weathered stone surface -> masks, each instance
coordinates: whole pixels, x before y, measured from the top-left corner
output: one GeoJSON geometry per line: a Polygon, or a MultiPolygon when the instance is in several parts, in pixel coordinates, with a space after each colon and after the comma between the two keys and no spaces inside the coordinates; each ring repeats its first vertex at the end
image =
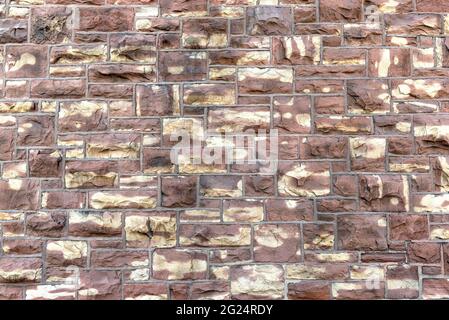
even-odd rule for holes
{"type": "Polygon", "coordinates": [[[27,41],[28,25],[26,20],[2,19],[0,22],[0,44],[11,43],[22,43],[27,41]]]}
{"type": "Polygon", "coordinates": [[[101,131],[107,129],[107,104],[102,101],[81,101],[77,102],[65,102],[61,104],[58,116],[58,126],[59,130],[68,132],[81,131],[101,131]]]}
{"type": "Polygon", "coordinates": [[[208,225],[180,225],[179,232],[180,236],[179,241],[182,246],[217,247],[228,246],[244,246],[250,244],[251,236],[251,231],[249,225],[233,224],[223,225],[213,224],[208,225]]]}
{"type": "Polygon", "coordinates": [[[198,84],[194,85],[184,85],[184,95],[183,100],[184,104],[199,106],[204,105],[231,105],[235,104],[235,86],[226,84],[198,84]]]}
{"type": "Polygon", "coordinates": [[[140,141],[140,136],[135,134],[110,134],[106,135],[99,135],[91,136],[87,143],[86,149],[86,153],[87,157],[98,158],[104,158],[108,159],[112,158],[135,159],[139,157],[140,141]]]}
{"type": "Polygon", "coordinates": [[[340,215],[337,219],[337,226],[338,232],[337,245],[339,249],[352,250],[375,251],[387,249],[386,228],[386,220],[385,216],[379,215],[371,215],[367,216],[359,215],[340,215]]]}
{"type": "Polygon", "coordinates": [[[42,275],[42,263],[40,259],[32,258],[12,258],[2,257],[0,260],[0,283],[27,283],[40,282],[42,275]]]}
{"type": "Polygon", "coordinates": [[[194,0],[190,1],[178,0],[172,1],[174,0],[162,0],[160,4],[161,10],[163,16],[185,16],[189,17],[194,16],[203,16],[207,14],[207,0],[194,0]]]}
{"type": "Polygon", "coordinates": [[[449,195],[449,6],[442,0],[0,0],[0,299],[55,300],[139,300],[162,299],[204,300],[269,299],[449,299],[449,195]]]}
{"type": "Polygon", "coordinates": [[[124,292],[125,300],[164,300],[168,299],[168,293],[166,285],[159,283],[151,283],[147,284],[129,284],[124,287],[124,292]]]}
{"type": "Polygon", "coordinates": [[[176,218],[176,214],[172,212],[154,212],[156,213],[142,214],[144,213],[127,214],[125,221],[125,227],[124,227],[127,246],[132,247],[173,247],[176,243],[176,235],[177,229],[176,218]]]}
{"type": "Polygon", "coordinates": [[[260,265],[249,265],[235,266],[231,267],[231,290],[232,298],[237,299],[281,299],[284,295],[282,283],[284,276],[284,271],[279,265],[266,265],[262,264],[260,265]]]}
{"type": "Polygon", "coordinates": [[[253,130],[256,132],[259,130],[268,129],[270,124],[270,112],[268,107],[234,107],[230,108],[210,108],[208,114],[208,128],[216,132],[224,133],[227,132],[233,132],[237,133],[244,132],[248,130],[253,130]]]}
{"type": "Polygon", "coordinates": [[[8,46],[6,51],[5,74],[7,78],[34,78],[45,77],[47,73],[47,61],[48,57],[46,47],[42,46],[24,45],[18,46],[8,46]]]}
{"type": "Polygon", "coordinates": [[[47,243],[46,251],[47,253],[47,261],[48,265],[55,266],[79,266],[83,267],[86,266],[87,260],[87,250],[88,252],[87,242],[83,241],[53,241],[47,243]]]}
{"type": "Polygon", "coordinates": [[[63,65],[68,64],[85,64],[89,63],[106,61],[107,55],[107,49],[105,45],[71,45],[67,46],[62,46],[52,47],[50,53],[50,63],[53,64],[63,65]]]}
{"type": "Polygon", "coordinates": [[[449,153],[449,148],[447,128],[447,123],[449,123],[449,118],[444,115],[435,116],[425,115],[417,115],[414,119],[414,133],[417,146],[417,152],[420,154],[436,154],[440,153],[445,154],[449,153]]]}
{"type": "Polygon", "coordinates": [[[101,213],[85,211],[71,211],[69,214],[69,227],[68,231],[69,235],[86,237],[93,236],[102,236],[100,237],[109,236],[121,236],[122,232],[122,215],[117,212],[109,212],[101,213]]]}
{"type": "Polygon", "coordinates": [[[162,206],[171,208],[176,207],[195,207],[196,202],[197,184],[197,177],[179,176],[177,177],[166,177],[162,178],[161,190],[162,194],[162,206]]]}
{"type": "Polygon", "coordinates": [[[312,137],[308,138],[303,138],[300,145],[300,159],[333,159],[346,158],[348,152],[347,151],[348,140],[345,138],[319,137],[312,137]]]}
{"type": "Polygon", "coordinates": [[[379,80],[353,80],[348,82],[347,86],[348,88],[348,107],[352,113],[366,113],[370,114],[377,113],[387,113],[390,109],[390,96],[387,82],[379,80]]]}
{"type": "Polygon", "coordinates": [[[168,280],[186,280],[205,279],[207,272],[207,255],[197,251],[191,251],[171,249],[156,249],[153,255],[153,276],[155,279],[168,280]]]}
{"type": "Polygon", "coordinates": [[[79,299],[82,300],[116,300],[120,298],[120,273],[115,271],[98,271],[82,271],[80,274],[80,287],[78,291],[79,299]]]}
{"type": "Polygon", "coordinates": [[[102,8],[86,7],[84,8],[79,8],[78,17],[79,21],[78,22],[77,29],[81,31],[98,31],[102,32],[123,31],[132,30],[133,26],[134,12],[133,8],[102,8]]]}
{"type": "Polygon", "coordinates": [[[184,48],[194,49],[205,48],[219,48],[227,46],[227,21],[224,19],[189,19],[183,24],[183,28],[181,40],[184,48]]]}
{"type": "Polygon", "coordinates": [[[369,138],[361,137],[359,138],[350,138],[349,143],[351,159],[351,169],[355,171],[385,171],[385,160],[386,140],[382,138],[369,138]]]}
{"type": "Polygon", "coordinates": [[[116,62],[132,62],[149,63],[154,64],[156,61],[156,39],[154,35],[134,34],[128,33],[130,34],[117,34],[111,35],[110,44],[111,42],[110,51],[110,60],[116,62]]]}
{"type": "Polygon", "coordinates": [[[179,96],[179,86],[175,85],[138,85],[136,88],[136,112],[138,116],[162,116],[175,114],[179,112],[180,97],[179,96]]]}
{"type": "Polygon", "coordinates": [[[311,126],[311,106],[309,98],[305,97],[275,97],[273,115],[274,126],[282,132],[291,133],[306,133],[310,132],[311,126]]]}
{"type": "Polygon", "coordinates": [[[395,175],[365,175],[360,178],[360,187],[361,209],[365,211],[390,211],[394,212],[403,211],[408,211],[410,206],[409,195],[409,187],[407,179],[405,176],[395,175]]]}
{"type": "Polygon", "coordinates": [[[308,221],[313,220],[313,206],[312,202],[305,199],[299,200],[267,199],[266,204],[266,208],[268,220],[275,221],[298,221],[303,220],[308,221]]]}
{"type": "Polygon", "coordinates": [[[335,240],[334,230],[334,226],[331,224],[307,224],[303,226],[303,245],[305,250],[324,250],[333,249],[335,240]]]}
{"type": "Polygon", "coordinates": [[[264,209],[263,202],[254,199],[244,200],[235,200],[224,200],[223,205],[223,221],[228,222],[258,222],[263,220],[264,214],[264,209]]]}
{"type": "Polygon", "coordinates": [[[13,158],[14,148],[15,134],[15,130],[2,128],[0,132],[0,160],[4,161],[5,160],[12,160],[13,158]]]}
{"type": "Polygon", "coordinates": [[[207,64],[206,53],[201,51],[191,52],[165,52],[163,51],[159,53],[159,76],[161,81],[192,81],[205,80],[207,77],[207,64]]]}
{"type": "Polygon", "coordinates": [[[293,77],[292,69],[284,68],[241,68],[238,72],[238,84],[240,93],[256,94],[271,93],[291,93],[292,89],[293,77]]]}
{"type": "Polygon", "coordinates": [[[96,250],[91,252],[91,265],[95,268],[126,268],[147,267],[149,263],[149,257],[148,252],[144,251],[138,251],[116,250],[96,250]]]}
{"type": "Polygon", "coordinates": [[[316,129],[319,133],[330,134],[367,134],[371,133],[372,129],[372,125],[370,119],[367,117],[352,117],[335,116],[331,117],[323,117],[315,118],[314,124],[316,129]]]}
{"type": "Polygon", "coordinates": [[[32,179],[12,179],[5,181],[0,181],[0,210],[34,210],[38,209],[39,201],[38,197],[39,195],[39,181],[32,179]]]}
{"type": "Polygon", "coordinates": [[[101,65],[93,65],[89,67],[88,74],[89,80],[92,82],[111,83],[134,82],[155,82],[156,78],[156,71],[154,66],[150,65],[121,64],[120,64],[105,64],[101,65]]]}
{"type": "Polygon", "coordinates": [[[31,82],[31,96],[38,98],[51,98],[49,99],[66,98],[66,99],[75,98],[73,99],[84,97],[86,92],[85,81],[76,79],[71,80],[35,80],[31,82]]]}
{"type": "Polygon", "coordinates": [[[320,60],[321,37],[317,36],[295,36],[291,37],[287,37],[273,38],[273,57],[276,64],[300,64],[298,65],[307,64],[318,64],[320,60]]]}
{"type": "Polygon", "coordinates": [[[27,230],[27,234],[32,236],[51,237],[60,237],[63,235],[65,227],[67,223],[67,219],[65,213],[55,212],[40,212],[38,213],[34,213],[27,216],[26,224],[27,230]]]}
{"type": "Polygon", "coordinates": [[[390,230],[389,237],[393,240],[425,240],[429,237],[428,226],[428,218],[424,215],[391,215],[389,220],[390,224],[389,228],[390,230]]]}
{"type": "Polygon", "coordinates": [[[298,225],[278,224],[263,224],[256,227],[254,231],[254,260],[260,262],[298,262],[301,257],[301,250],[299,244],[300,232],[298,225]]]}
{"type": "Polygon", "coordinates": [[[296,283],[290,283],[288,286],[288,300],[326,300],[331,299],[330,292],[330,284],[325,282],[307,281],[303,281],[296,283]]]}
{"type": "Polygon", "coordinates": [[[89,197],[90,201],[89,206],[94,209],[144,209],[155,208],[157,200],[156,196],[155,191],[151,190],[137,191],[107,191],[91,192],[89,197]]]}
{"type": "Polygon", "coordinates": [[[58,177],[62,175],[62,157],[61,153],[57,150],[32,150],[29,154],[29,169],[31,177],[58,177]]]}
{"type": "Polygon", "coordinates": [[[40,44],[49,43],[57,43],[68,42],[71,37],[72,17],[72,9],[68,7],[49,7],[45,8],[41,7],[33,7],[31,10],[31,24],[30,26],[31,42],[40,44]]]}
{"type": "Polygon", "coordinates": [[[416,35],[435,35],[440,33],[440,16],[433,14],[388,14],[383,18],[385,19],[386,31],[389,34],[393,34],[397,35],[401,34],[416,35]]]}
{"type": "Polygon", "coordinates": [[[330,177],[328,165],[320,163],[309,163],[291,164],[287,163],[281,165],[278,181],[278,190],[281,196],[301,196],[305,197],[310,196],[320,196],[330,194],[330,177]]]}
{"type": "Polygon", "coordinates": [[[249,7],[247,10],[247,23],[246,27],[247,31],[250,35],[287,35],[291,33],[292,17],[290,9],[286,7],[255,6],[257,7],[249,7]]]}
{"type": "Polygon", "coordinates": [[[440,244],[436,243],[426,242],[411,242],[407,247],[407,254],[410,262],[427,264],[440,263],[441,259],[441,248],[440,244]]]}
{"type": "Polygon", "coordinates": [[[320,21],[329,22],[339,21],[344,22],[357,22],[361,21],[362,17],[362,0],[345,0],[341,1],[329,0],[320,1],[320,21]]]}

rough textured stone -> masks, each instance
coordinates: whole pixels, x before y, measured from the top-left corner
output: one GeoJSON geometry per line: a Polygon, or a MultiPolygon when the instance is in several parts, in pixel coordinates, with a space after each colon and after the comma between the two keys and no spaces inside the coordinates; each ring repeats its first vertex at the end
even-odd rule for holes
{"type": "Polygon", "coordinates": [[[352,250],[387,250],[386,231],[387,228],[385,216],[377,215],[364,216],[360,215],[340,215],[337,220],[338,235],[337,244],[339,249],[352,250]]]}
{"type": "Polygon", "coordinates": [[[0,0],[0,299],[52,300],[249,299],[449,299],[449,244],[449,8],[447,1],[433,0],[0,0]]]}
{"type": "Polygon", "coordinates": [[[70,8],[60,7],[49,7],[47,8],[35,7],[31,9],[31,27],[30,31],[31,37],[31,42],[40,44],[47,43],[58,43],[67,42],[71,39],[72,17],[72,11],[70,8]]]}

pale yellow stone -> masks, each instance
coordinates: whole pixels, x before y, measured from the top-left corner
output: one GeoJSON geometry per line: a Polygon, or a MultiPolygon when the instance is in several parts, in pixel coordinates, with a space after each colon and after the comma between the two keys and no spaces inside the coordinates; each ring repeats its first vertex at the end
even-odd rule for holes
{"type": "Polygon", "coordinates": [[[89,213],[91,214],[84,214],[78,211],[71,211],[69,215],[69,224],[94,223],[100,227],[105,228],[117,229],[121,227],[121,213],[117,212],[108,212],[101,214],[89,213]]]}
{"type": "Polygon", "coordinates": [[[17,178],[26,177],[27,169],[27,163],[25,162],[20,162],[14,164],[7,167],[8,168],[4,167],[2,177],[4,179],[12,179],[17,178]]]}
{"type": "Polygon", "coordinates": [[[332,283],[332,296],[335,298],[339,297],[339,291],[348,291],[363,290],[366,288],[365,283],[366,282],[358,283],[348,283],[340,282],[338,283],[332,283]]]}
{"type": "Polygon", "coordinates": [[[191,221],[200,222],[220,222],[220,212],[215,210],[203,209],[193,209],[191,210],[185,210],[181,216],[180,222],[193,222],[191,221]]]}
{"type": "Polygon", "coordinates": [[[424,170],[428,171],[431,167],[428,165],[414,164],[406,163],[389,163],[389,171],[396,172],[407,172],[405,173],[415,172],[419,170],[424,170]]]}
{"type": "Polygon", "coordinates": [[[24,213],[12,212],[0,212],[0,220],[6,221],[15,220],[23,220],[24,218],[24,213]]]}
{"type": "Polygon", "coordinates": [[[16,101],[14,102],[0,102],[0,112],[9,112],[13,113],[20,112],[29,112],[33,111],[34,105],[34,103],[30,101],[16,101]]]}
{"type": "Polygon", "coordinates": [[[210,271],[212,278],[218,280],[222,280],[226,281],[229,280],[229,276],[230,268],[229,266],[212,266],[211,268],[210,266],[210,271]]]}
{"type": "Polygon", "coordinates": [[[202,120],[195,118],[167,118],[163,120],[163,134],[169,136],[173,135],[177,137],[177,135],[184,133],[188,133],[192,139],[197,140],[195,139],[201,140],[204,135],[202,120]]]}
{"type": "Polygon", "coordinates": [[[73,74],[82,74],[86,71],[84,66],[61,66],[55,65],[57,66],[50,66],[49,72],[51,76],[57,77],[61,77],[73,74]]]}
{"type": "Polygon", "coordinates": [[[67,299],[76,299],[76,286],[69,284],[59,284],[57,285],[39,285],[33,288],[26,289],[26,300],[40,300],[44,299],[44,300],[67,299]]]}
{"type": "Polygon", "coordinates": [[[418,68],[430,68],[434,67],[434,49],[433,47],[431,48],[415,48],[413,52],[413,67],[418,68]],[[422,56],[423,60],[420,59],[422,56]]]}
{"type": "Polygon", "coordinates": [[[149,196],[125,196],[118,194],[103,192],[97,192],[92,195],[91,200],[91,204],[92,208],[97,209],[102,209],[110,207],[119,208],[126,208],[132,206],[136,206],[148,209],[149,208],[155,208],[157,203],[156,198],[149,196]]]}
{"type": "Polygon", "coordinates": [[[153,272],[168,272],[167,279],[170,280],[177,280],[184,279],[186,274],[193,273],[199,273],[207,271],[207,261],[202,259],[192,259],[184,261],[167,261],[164,255],[160,255],[157,251],[153,254],[153,272]]]}
{"type": "Polygon", "coordinates": [[[81,258],[87,256],[87,242],[83,241],[54,241],[47,244],[47,252],[54,251],[62,253],[65,260],[72,260],[81,258]]]}
{"type": "Polygon", "coordinates": [[[244,81],[247,77],[268,80],[281,81],[279,82],[292,83],[293,81],[293,70],[290,68],[240,68],[238,72],[238,81],[244,81]]]}
{"type": "Polygon", "coordinates": [[[435,228],[431,230],[430,238],[433,240],[439,240],[437,239],[444,240],[449,240],[449,229],[443,228],[435,228]]]}
{"type": "Polygon", "coordinates": [[[125,234],[127,243],[135,241],[145,243],[154,247],[173,247],[176,243],[176,218],[171,216],[150,216],[152,217],[133,215],[125,217],[125,234]],[[151,229],[153,235],[150,240],[148,235],[151,229]]]}
{"type": "Polygon", "coordinates": [[[139,269],[133,270],[130,272],[129,279],[132,281],[146,281],[150,279],[149,269],[145,268],[143,269],[139,269]]]}
{"type": "Polygon", "coordinates": [[[385,271],[382,267],[372,266],[352,266],[350,270],[350,278],[356,280],[368,280],[376,278],[377,279],[384,279],[385,275],[385,271]]]}
{"type": "Polygon", "coordinates": [[[220,33],[216,34],[206,35],[199,33],[191,33],[187,34],[183,33],[181,39],[183,47],[189,47],[193,45],[196,49],[197,47],[202,48],[221,48],[227,46],[227,33],[220,33]]]}
{"type": "Polygon", "coordinates": [[[234,76],[236,72],[236,69],[231,67],[220,68],[216,67],[213,67],[209,68],[209,79],[212,80],[218,80],[227,77],[234,76]]]}
{"type": "Polygon", "coordinates": [[[98,158],[120,158],[135,159],[139,158],[140,144],[135,142],[119,143],[105,147],[105,145],[99,142],[98,143],[90,142],[87,145],[86,154],[87,152],[87,157],[98,158]]]}
{"type": "Polygon", "coordinates": [[[19,269],[10,271],[6,271],[0,270],[0,281],[3,282],[14,282],[16,278],[17,279],[24,279],[27,281],[40,281],[40,280],[42,276],[42,271],[39,267],[39,269],[19,269]]]}
{"type": "Polygon", "coordinates": [[[30,10],[26,7],[22,7],[10,6],[9,9],[8,15],[9,17],[20,18],[27,18],[29,14],[30,10]]]}
{"type": "Polygon", "coordinates": [[[5,65],[5,71],[8,72],[14,72],[19,70],[23,67],[28,65],[32,66],[36,64],[36,57],[33,55],[27,52],[21,54],[18,60],[11,61],[7,61],[5,65]]]}
{"type": "Polygon", "coordinates": [[[241,132],[249,126],[268,126],[270,122],[270,110],[246,111],[226,109],[209,110],[208,122],[215,125],[214,131],[222,133],[227,132],[241,132]]]}
{"type": "Polygon", "coordinates": [[[201,89],[206,90],[209,88],[214,88],[215,85],[211,84],[198,84],[196,85],[184,86],[184,103],[191,105],[232,105],[236,103],[235,96],[235,88],[228,88],[221,90],[215,94],[216,93],[208,92],[206,94],[199,97],[195,94],[195,90],[201,91],[201,89]]]}
{"type": "Polygon", "coordinates": [[[118,176],[117,173],[111,172],[103,174],[99,174],[95,172],[75,172],[71,173],[65,173],[65,182],[66,188],[78,188],[89,184],[96,185],[116,185],[118,176]]]}
{"type": "Polygon", "coordinates": [[[346,262],[351,260],[352,256],[348,253],[321,253],[317,254],[317,259],[322,262],[346,262]]]}
{"type": "Polygon", "coordinates": [[[231,292],[233,295],[242,294],[249,294],[253,296],[262,296],[260,297],[268,296],[273,299],[279,299],[283,297],[284,292],[284,282],[279,280],[283,278],[283,270],[281,267],[273,265],[251,265],[251,266],[242,266],[244,273],[249,273],[249,277],[245,275],[240,276],[231,281],[231,292]]]}
{"type": "Polygon", "coordinates": [[[59,57],[55,64],[76,64],[89,63],[99,61],[105,61],[107,57],[107,45],[100,45],[93,47],[88,47],[84,46],[78,47],[68,46],[66,52],[59,57]]]}
{"type": "Polygon", "coordinates": [[[403,83],[398,85],[398,87],[392,90],[392,97],[399,99],[406,99],[411,97],[412,89],[423,91],[431,98],[435,98],[438,94],[442,88],[442,86],[440,82],[436,80],[420,79],[406,79],[403,83]]]}
{"type": "Polygon", "coordinates": [[[415,212],[428,212],[441,213],[445,213],[449,212],[449,194],[427,194],[423,196],[418,204],[415,204],[414,209],[415,212]]]}
{"type": "Polygon", "coordinates": [[[418,291],[419,289],[419,282],[415,280],[411,279],[390,279],[392,280],[387,280],[387,289],[390,290],[414,290],[418,291]]]}
{"type": "Polygon", "coordinates": [[[228,208],[223,211],[223,222],[258,222],[263,220],[264,214],[264,210],[263,206],[253,207],[255,206],[241,207],[232,207],[228,208]]]}
{"type": "Polygon", "coordinates": [[[328,273],[325,267],[295,264],[289,264],[285,266],[286,270],[286,275],[287,279],[303,280],[320,279],[328,273]]]}
{"type": "Polygon", "coordinates": [[[323,179],[323,181],[330,179],[330,175],[329,170],[324,170],[319,172],[315,171],[309,171],[306,164],[298,164],[291,170],[282,175],[278,181],[278,190],[281,195],[300,196],[311,196],[309,197],[326,195],[330,193],[329,185],[321,188],[312,189],[299,185],[300,186],[291,183],[293,180],[298,181],[302,181],[312,177],[323,179]]]}

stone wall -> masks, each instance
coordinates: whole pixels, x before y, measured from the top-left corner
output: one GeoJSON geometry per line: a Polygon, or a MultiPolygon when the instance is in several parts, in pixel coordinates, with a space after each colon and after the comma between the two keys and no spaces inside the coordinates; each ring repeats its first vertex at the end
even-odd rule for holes
{"type": "MultiPolygon", "coordinates": [[[[449,298],[449,2],[439,0],[0,0],[0,299],[424,299],[449,298]],[[239,133],[260,129],[278,131],[278,168],[269,173],[263,163],[174,164],[169,155],[175,143],[169,136],[181,128],[190,133],[193,140],[199,140],[205,131],[239,133]]],[[[202,142],[204,146],[223,143],[219,136],[202,142]]],[[[243,147],[243,159],[249,155],[243,147]]]]}

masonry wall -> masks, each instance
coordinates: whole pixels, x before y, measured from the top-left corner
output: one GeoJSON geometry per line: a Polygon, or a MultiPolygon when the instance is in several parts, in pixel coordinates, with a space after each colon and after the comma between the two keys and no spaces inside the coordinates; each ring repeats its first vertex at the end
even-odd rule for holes
{"type": "MultiPolygon", "coordinates": [[[[449,10],[449,2],[439,0],[0,0],[0,299],[422,299],[449,298],[449,10]],[[216,134],[278,129],[279,166],[270,173],[265,162],[221,164],[173,164],[169,155],[174,144],[169,135],[183,129],[197,142],[207,130],[216,134]]],[[[203,146],[222,146],[226,142],[219,137],[203,141],[203,146]]],[[[243,161],[249,157],[248,149],[234,150],[243,161]]]]}

